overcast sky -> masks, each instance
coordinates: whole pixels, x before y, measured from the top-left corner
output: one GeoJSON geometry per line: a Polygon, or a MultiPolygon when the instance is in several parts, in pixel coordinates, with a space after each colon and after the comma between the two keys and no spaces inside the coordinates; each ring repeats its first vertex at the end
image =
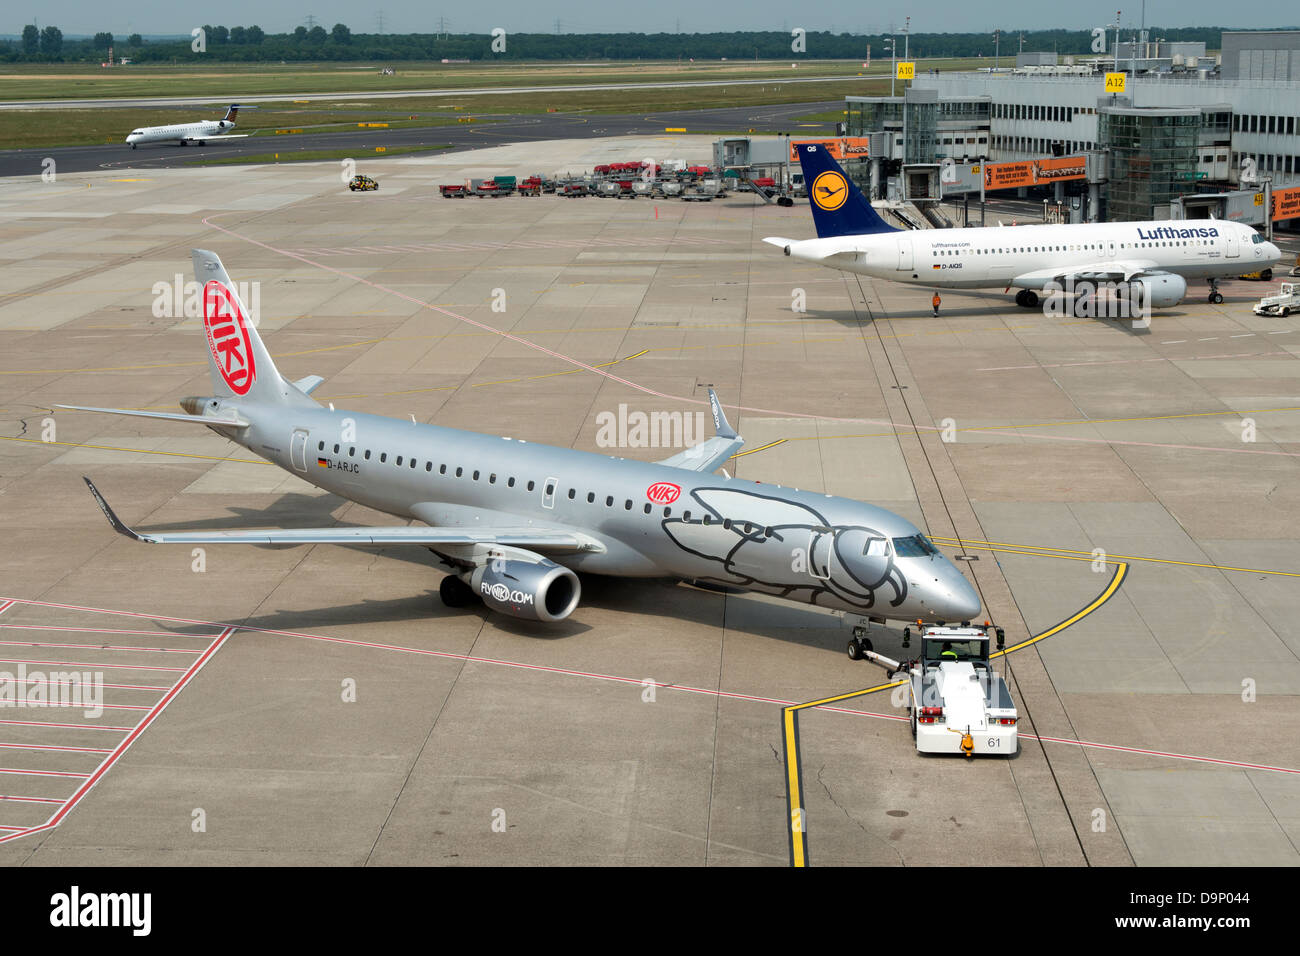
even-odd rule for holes
{"type": "MultiPolygon", "coordinates": [[[[189,0],[119,0],[107,5],[100,0],[32,0],[8,5],[0,20],[0,33],[15,34],[34,19],[41,26],[56,25],[66,34],[89,34],[94,32],[180,34],[205,23],[228,26],[257,24],[269,33],[289,32],[312,16],[327,29],[340,21],[356,32],[377,32],[380,10],[385,33],[429,33],[437,31],[439,18],[444,16],[446,29],[456,33],[488,33],[494,26],[517,32],[553,32],[559,19],[562,32],[699,32],[742,30],[832,30],[836,32],[879,33],[901,27],[909,14],[915,32],[976,32],[994,29],[1089,28],[1113,21],[1115,10],[1106,4],[1060,6],[1040,0],[1003,0],[995,4],[948,0],[914,3],[867,4],[860,0],[823,0],[811,7],[788,0],[747,0],[743,3],[714,4],[707,10],[696,0],[643,0],[631,3],[598,4],[587,0],[496,0],[488,5],[444,0],[297,0],[268,4],[262,0],[223,0],[200,3],[189,0]]],[[[1219,0],[1147,0],[1146,23],[1164,26],[1214,26],[1256,28],[1300,23],[1296,0],[1261,0],[1228,8],[1219,0]]],[[[1123,11],[1121,22],[1136,26],[1141,22],[1142,3],[1131,0],[1133,7],[1123,11]]]]}

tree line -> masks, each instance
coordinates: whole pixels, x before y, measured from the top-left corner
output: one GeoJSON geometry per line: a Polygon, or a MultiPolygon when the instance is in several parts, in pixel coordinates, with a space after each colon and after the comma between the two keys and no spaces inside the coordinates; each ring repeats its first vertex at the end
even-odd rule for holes
{"type": "MultiPolygon", "coordinates": [[[[0,62],[101,62],[111,45],[116,56],[126,56],[137,62],[194,62],[471,60],[475,61],[599,59],[614,60],[776,60],[865,59],[869,53],[877,61],[887,56],[883,35],[812,31],[797,37],[782,31],[697,33],[543,34],[355,34],[341,22],[332,28],[299,26],[292,33],[268,34],[258,26],[203,25],[200,37],[146,40],[138,33],[116,37],[110,32],[99,32],[89,39],[65,39],[58,26],[25,26],[18,41],[0,41],[0,62]]],[[[1065,55],[1092,55],[1091,31],[1044,30],[1032,31],[1001,30],[1000,53],[1004,62],[1013,62],[1015,50],[1052,51],[1065,55]]],[[[992,30],[985,33],[912,33],[907,48],[912,58],[993,57],[996,48],[992,30]]],[[[1210,50],[1220,49],[1223,27],[1151,27],[1150,37],[1178,41],[1203,41],[1210,50]]]]}

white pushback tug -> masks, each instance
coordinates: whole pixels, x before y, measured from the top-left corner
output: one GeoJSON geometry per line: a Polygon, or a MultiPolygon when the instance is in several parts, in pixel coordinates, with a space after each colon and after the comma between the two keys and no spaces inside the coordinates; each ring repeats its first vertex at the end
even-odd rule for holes
{"type": "MultiPolygon", "coordinates": [[[[888,668],[891,673],[906,673],[910,679],[910,722],[918,753],[951,753],[1012,756],[1016,751],[1018,713],[1003,677],[993,670],[990,660],[990,639],[995,638],[999,650],[1004,646],[1004,631],[987,624],[983,626],[925,626],[920,634],[921,654],[916,661],[896,662],[872,651],[867,643],[855,637],[849,646],[850,659],[868,658],[888,668]]],[[[906,647],[911,629],[904,631],[906,647]]]]}

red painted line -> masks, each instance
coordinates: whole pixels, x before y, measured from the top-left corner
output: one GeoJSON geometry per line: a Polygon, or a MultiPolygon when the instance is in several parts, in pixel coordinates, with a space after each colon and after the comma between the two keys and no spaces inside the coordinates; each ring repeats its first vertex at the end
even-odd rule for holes
{"type": "Polygon", "coordinates": [[[0,830],[7,831],[12,831],[25,832],[29,828],[22,827],[0,826],[0,830]]]}
{"type": "Polygon", "coordinates": [[[200,635],[188,634],[179,634],[154,630],[124,629],[115,629],[46,625],[16,624],[0,624],[0,629],[16,629],[45,631],[98,633],[124,635],[142,635],[163,638],[169,637],[211,640],[217,637],[217,633],[200,635]]]}
{"type": "Polygon", "coordinates": [[[7,749],[47,751],[72,752],[78,752],[104,754],[112,753],[109,749],[86,748],[78,747],[46,745],[31,745],[0,742],[0,748],[7,749]]]}
{"type": "Polygon", "coordinates": [[[16,602],[13,600],[4,600],[0,602],[0,613],[3,613],[13,606],[16,602]]]}
{"type": "Polygon", "coordinates": [[[105,688],[118,689],[141,690],[155,692],[164,692],[170,689],[170,685],[143,685],[104,683],[101,686],[105,688]]]}
{"type": "Polygon", "coordinates": [[[63,661],[0,658],[0,663],[11,663],[36,664],[44,666],[97,668],[160,671],[182,673],[187,669],[178,667],[153,666],[145,665],[94,663],[63,661]]]}
{"type": "Polygon", "coordinates": [[[97,708],[145,711],[151,709],[146,705],[96,704],[88,704],[84,702],[44,701],[35,702],[28,700],[22,706],[28,709],[65,708],[88,710],[97,708]]]}
{"type": "Polygon", "coordinates": [[[0,646],[88,649],[99,649],[115,651],[127,651],[196,654],[202,653],[199,650],[133,646],[122,646],[102,644],[82,644],[63,642],[34,642],[0,641],[0,646]]]}
{"type": "Polygon", "coordinates": [[[55,826],[76,806],[101,778],[188,684],[203,666],[237,629],[230,625],[222,631],[220,635],[191,666],[176,684],[146,715],[137,726],[113,751],[64,805],[61,809],[47,821],[47,826],[55,826]]]}
{"type": "Polygon", "coordinates": [[[61,804],[65,801],[63,799],[31,797],[27,796],[0,795],[0,802],[8,801],[21,802],[31,802],[49,804],[61,804]]]}
{"type": "Polygon", "coordinates": [[[125,733],[131,731],[133,727],[124,727],[99,725],[53,722],[29,720],[8,720],[0,719],[0,725],[18,726],[22,727],[37,726],[102,731],[109,731],[125,733]]]}
{"type": "Polygon", "coordinates": [[[87,778],[90,775],[82,773],[66,772],[31,770],[12,768],[6,768],[0,767],[0,775],[46,776],[61,777],[87,778]]]}
{"type": "Polygon", "coordinates": [[[31,828],[5,837],[0,837],[0,843],[3,843],[18,839],[48,829],[52,829],[51,825],[47,823],[40,826],[31,828]]]}

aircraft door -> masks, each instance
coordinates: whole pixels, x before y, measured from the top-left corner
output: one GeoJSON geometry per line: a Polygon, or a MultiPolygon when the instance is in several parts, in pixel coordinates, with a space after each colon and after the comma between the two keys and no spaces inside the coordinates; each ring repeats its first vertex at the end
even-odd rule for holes
{"type": "Polygon", "coordinates": [[[547,477],[543,488],[542,507],[548,509],[553,509],[555,501],[555,494],[558,484],[558,479],[554,477],[547,477]]]}
{"type": "Polygon", "coordinates": [[[901,271],[911,271],[913,268],[913,248],[911,238],[897,238],[898,258],[897,270],[901,271]]]}
{"type": "Polygon", "coordinates": [[[292,434],[291,439],[290,456],[293,467],[297,470],[304,473],[307,471],[306,448],[308,437],[308,431],[301,429],[295,429],[292,434]]]}
{"type": "Polygon", "coordinates": [[[815,528],[810,530],[807,561],[809,573],[813,578],[824,581],[829,579],[831,574],[831,565],[834,558],[835,546],[835,531],[831,528],[815,528]]]}
{"type": "Polygon", "coordinates": [[[1226,239],[1226,258],[1236,258],[1240,256],[1239,242],[1237,236],[1229,235],[1226,239]]]}

